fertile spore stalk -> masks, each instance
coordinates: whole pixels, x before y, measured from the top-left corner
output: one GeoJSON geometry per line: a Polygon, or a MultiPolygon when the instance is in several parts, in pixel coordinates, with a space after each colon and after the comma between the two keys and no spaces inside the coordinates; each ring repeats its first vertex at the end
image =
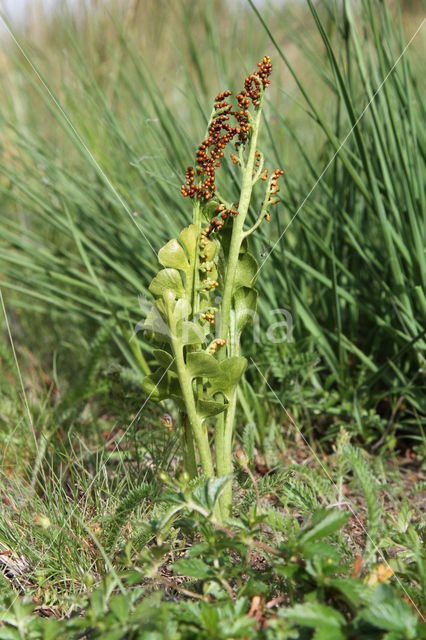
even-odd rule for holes
{"type": "MultiPolygon", "coordinates": [[[[145,390],[159,400],[171,398],[178,404],[182,417],[182,444],[185,467],[191,477],[198,475],[198,463],[206,477],[225,476],[232,472],[232,447],[238,383],[247,365],[246,359],[240,355],[240,339],[242,331],[255,314],[257,303],[257,293],[254,287],[258,266],[254,256],[248,252],[246,240],[264,220],[269,221],[271,206],[279,202],[277,181],[283,171],[277,168],[270,177],[264,166],[264,158],[257,148],[264,93],[269,84],[273,65],[266,55],[258,64],[258,70],[245,79],[244,88],[236,97],[237,109],[229,100],[233,92],[226,90],[216,97],[205,139],[198,148],[195,167],[187,168],[185,184],[181,188],[182,196],[193,199],[193,223],[181,231],[179,239],[172,239],[159,251],[158,258],[163,267],[151,282],[150,289],[156,300],[145,324],[146,330],[160,346],[152,351],[160,367],[143,381],[145,390]],[[228,202],[216,189],[216,173],[230,144],[234,147],[230,155],[231,161],[241,169],[241,185],[239,202],[228,202]],[[267,183],[265,196],[256,222],[249,228],[244,228],[254,185],[260,180],[267,183]],[[207,426],[214,418],[215,422],[213,458],[207,426]]],[[[226,518],[230,514],[232,491],[230,482],[221,495],[219,517],[226,518]]]]}

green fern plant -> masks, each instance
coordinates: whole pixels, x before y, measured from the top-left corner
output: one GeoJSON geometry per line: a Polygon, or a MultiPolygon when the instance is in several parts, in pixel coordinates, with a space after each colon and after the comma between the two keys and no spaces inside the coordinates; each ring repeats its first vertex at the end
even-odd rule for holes
{"type": "MultiPolygon", "coordinates": [[[[231,91],[221,92],[216,98],[204,141],[198,148],[195,167],[189,167],[186,172],[186,182],[181,188],[182,195],[193,200],[193,222],[159,250],[158,259],[163,268],[157,274],[148,288],[156,300],[145,322],[146,333],[157,344],[153,354],[159,364],[157,370],[144,379],[144,389],[156,400],[173,399],[184,416],[182,446],[186,470],[191,478],[198,476],[198,462],[204,476],[209,478],[229,476],[232,471],[232,448],[238,384],[247,366],[247,361],[240,353],[240,340],[243,329],[252,319],[256,311],[257,293],[254,287],[258,269],[257,261],[248,249],[248,238],[264,220],[269,220],[271,207],[279,201],[277,180],[283,171],[276,169],[270,176],[264,166],[264,158],[257,148],[264,94],[272,69],[271,60],[266,56],[258,63],[258,70],[247,77],[242,91],[236,96],[237,108],[229,101],[231,91]],[[233,203],[220,194],[216,186],[216,174],[226,150],[232,144],[231,161],[240,168],[241,184],[239,202],[233,203]],[[246,221],[254,186],[260,179],[267,183],[265,195],[256,222],[247,229],[246,221]],[[214,438],[214,454],[209,442],[208,422],[216,419],[214,438]]],[[[230,482],[221,497],[219,516],[227,517],[230,512],[232,490],[230,482]]]]}

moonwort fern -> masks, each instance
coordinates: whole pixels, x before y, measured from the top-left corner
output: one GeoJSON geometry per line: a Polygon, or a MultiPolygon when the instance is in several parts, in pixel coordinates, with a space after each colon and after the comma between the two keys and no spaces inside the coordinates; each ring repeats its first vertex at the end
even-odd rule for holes
{"type": "MultiPolygon", "coordinates": [[[[240,337],[245,326],[254,318],[257,302],[257,293],[254,287],[258,269],[257,261],[248,249],[248,238],[264,220],[270,220],[271,207],[279,201],[277,181],[282,172],[279,168],[270,174],[264,166],[264,157],[257,147],[265,89],[269,86],[272,67],[270,58],[265,56],[258,64],[258,69],[245,79],[244,88],[236,97],[236,109],[230,100],[231,92],[226,90],[216,96],[206,135],[197,152],[195,166],[187,168],[185,184],[181,188],[182,195],[193,201],[193,222],[159,250],[158,259],[163,268],[155,276],[149,288],[156,301],[145,322],[145,330],[156,344],[153,354],[158,363],[158,370],[144,379],[144,388],[154,400],[173,398],[183,415],[182,447],[186,470],[191,477],[197,477],[199,464],[203,475],[209,478],[228,476],[232,471],[232,445],[238,385],[248,363],[240,353],[240,337]],[[239,202],[232,203],[216,188],[216,173],[231,145],[230,159],[240,169],[241,181],[239,202]],[[254,186],[259,180],[266,183],[265,195],[256,222],[248,229],[246,221],[254,186]],[[208,424],[215,419],[214,448],[209,444],[208,424]]],[[[223,491],[216,517],[227,517],[230,512],[232,488],[229,482],[223,491]]]]}

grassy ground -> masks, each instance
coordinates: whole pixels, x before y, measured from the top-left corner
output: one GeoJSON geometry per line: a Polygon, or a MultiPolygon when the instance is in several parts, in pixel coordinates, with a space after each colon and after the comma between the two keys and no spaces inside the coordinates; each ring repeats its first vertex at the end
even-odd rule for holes
{"type": "MultiPolygon", "coordinates": [[[[152,637],[166,637],[173,632],[176,637],[303,637],[304,616],[311,616],[307,626],[325,637],[359,638],[370,637],[418,637],[423,632],[416,622],[424,605],[424,562],[422,552],[425,476],[419,454],[407,449],[405,456],[371,456],[350,443],[350,437],[343,428],[332,450],[326,453],[318,446],[311,448],[294,423],[277,411],[275,423],[267,423],[267,436],[276,444],[262,454],[254,445],[254,431],[247,428],[238,436],[237,449],[245,454],[234,480],[236,491],[232,520],[223,528],[210,520],[208,496],[214,495],[216,487],[190,486],[182,479],[179,459],[175,456],[176,434],[164,426],[157,408],[149,405],[143,413],[129,411],[127,426],[122,416],[106,415],[102,400],[111,407],[111,393],[86,407],[82,428],[53,433],[49,442],[38,441],[46,451],[43,464],[33,465],[37,456],[25,418],[14,397],[1,408],[4,424],[15,424],[4,444],[1,481],[0,556],[3,577],[0,590],[6,627],[0,630],[0,637],[14,637],[12,629],[21,629],[21,637],[49,638],[60,629],[61,637],[152,637]],[[86,617],[74,616],[82,607],[86,617]],[[56,628],[56,619],[64,619],[61,627],[56,628]]],[[[48,427],[55,423],[50,397],[42,399],[38,419],[48,427]]],[[[4,386],[13,395],[15,385],[4,386]]]]}
{"type": "MultiPolygon", "coordinates": [[[[422,614],[425,603],[424,525],[425,379],[425,131],[422,8],[416,3],[393,4],[370,1],[279,6],[216,2],[145,2],[83,5],[74,17],[64,9],[15,32],[16,42],[5,40],[0,59],[0,285],[2,296],[0,362],[0,638],[337,638],[425,638],[422,614]],[[260,343],[247,336],[243,346],[251,362],[239,393],[234,518],[223,528],[209,515],[222,486],[209,483],[187,484],[177,452],[179,435],[173,407],[146,403],[140,380],[152,364],[151,349],[141,334],[129,339],[145,312],[142,300],[156,268],[156,250],[191,217],[179,187],[217,92],[236,83],[265,52],[271,55],[275,69],[266,114],[265,150],[271,162],[286,169],[281,206],[253,249],[262,268],[259,280],[260,343]],[[266,338],[273,308],[289,309],[294,322],[293,341],[275,345],[266,338]]],[[[221,188],[237,193],[232,163],[221,188]]]]}

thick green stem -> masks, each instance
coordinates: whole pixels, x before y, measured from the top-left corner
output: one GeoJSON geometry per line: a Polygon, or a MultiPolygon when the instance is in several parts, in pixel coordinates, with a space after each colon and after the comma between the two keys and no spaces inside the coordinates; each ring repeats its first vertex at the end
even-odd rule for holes
{"type": "Polygon", "coordinates": [[[194,439],[190,425],[187,422],[186,413],[182,417],[182,442],[184,463],[185,469],[188,473],[191,479],[195,478],[197,475],[197,468],[196,455],[194,443],[194,439]]]}
{"type": "MultiPolygon", "coordinates": [[[[237,399],[237,391],[238,387],[235,387],[229,399],[229,404],[224,418],[223,429],[223,475],[230,475],[233,469],[232,464],[232,446],[234,427],[237,399]]],[[[221,497],[220,506],[223,519],[227,518],[231,515],[232,497],[232,482],[227,484],[221,497]]],[[[235,337],[235,342],[230,345],[230,356],[239,356],[239,346],[240,336],[236,331],[235,322],[235,318],[231,318],[231,332],[235,337]]]]}
{"type": "Polygon", "coordinates": [[[250,203],[253,186],[253,174],[255,163],[255,156],[261,113],[261,105],[256,113],[252,127],[252,131],[247,162],[244,168],[238,210],[238,214],[234,220],[226,270],[221,307],[221,319],[220,338],[227,339],[229,332],[233,290],[236,270],[241,246],[244,236],[244,225],[250,203]]]}
{"type": "MultiPolygon", "coordinates": [[[[198,414],[194,397],[193,382],[187,370],[184,358],[183,346],[180,340],[176,335],[176,326],[171,326],[172,332],[171,342],[179,381],[189,423],[187,426],[190,430],[187,453],[189,457],[187,470],[190,475],[192,470],[194,478],[197,474],[195,456],[194,438],[196,442],[203,473],[208,479],[214,477],[214,470],[212,456],[209,443],[207,428],[204,421],[201,420],[198,414]]],[[[215,518],[221,523],[221,516],[220,505],[216,504],[213,513],[215,518]]]]}
{"type": "MultiPolygon", "coordinates": [[[[200,310],[200,270],[199,272],[200,260],[199,254],[200,252],[200,246],[199,248],[202,222],[202,210],[199,201],[197,200],[194,205],[193,214],[193,222],[197,228],[197,242],[194,269],[192,309],[192,318],[196,320],[200,310]]],[[[196,379],[196,398],[201,399],[203,395],[203,382],[201,378],[196,379]]],[[[197,350],[200,350],[201,346],[197,345],[197,350]]]]}
{"type": "Polygon", "coordinates": [[[200,297],[199,288],[200,284],[199,269],[199,245],[201,229],[202,215],[200,203],[196,199],[193,209],[193,222],[197,228],[197,243],[195,259],[193,279],[193,285],[191,305],[192,305],[192,316],[195,318],[199,311],[200,301],[200,297]]]}
{"type": "Polygon", "coordinates": [[[176,365],[179,380],[183,398],[185,405],[190,427],[196,442],[203,472],[206,477],[213,477],[214,473],[212,458],[208,438],[206,426],[202,422],[197,413],[193,390],[192,381],[188,373],[184,359],[183,352],[183,346],[178,338],[172,336],[172,344],[176,365]]]}
{"type": "MultiPolygon", "coordinates": [[[[235,331],[231,341],[231,323],[232,301],[236,270],[241,247],[244,237],[244,226],[250,203],[253,186],[253,174],[255,166],[256,148],[261,115],[261,105],[256,113],[253,124],[247,161],[243,168],[242,183],[239,202],[238,214],[234,220],[229,251],[226,262],[226,269],[220,317],[220,338],[227,340],[227,355],[234,355],[238,348],[238,344],[232,344],[233,339],[238,340],[235,331]]],[[[217,474],[220,476],[232,473],[232,443],[237,397],[236,390],[234,390],[226,413],[218,416],[215,435],[215,450],[217,474]]],[[[223,518],[229,517],[232,498],[232,487],[230,483],[222,496],[220,504],[223,518]]],[[[225,353],[219,352],[219,358],[223,360],[225,353]]]]}

